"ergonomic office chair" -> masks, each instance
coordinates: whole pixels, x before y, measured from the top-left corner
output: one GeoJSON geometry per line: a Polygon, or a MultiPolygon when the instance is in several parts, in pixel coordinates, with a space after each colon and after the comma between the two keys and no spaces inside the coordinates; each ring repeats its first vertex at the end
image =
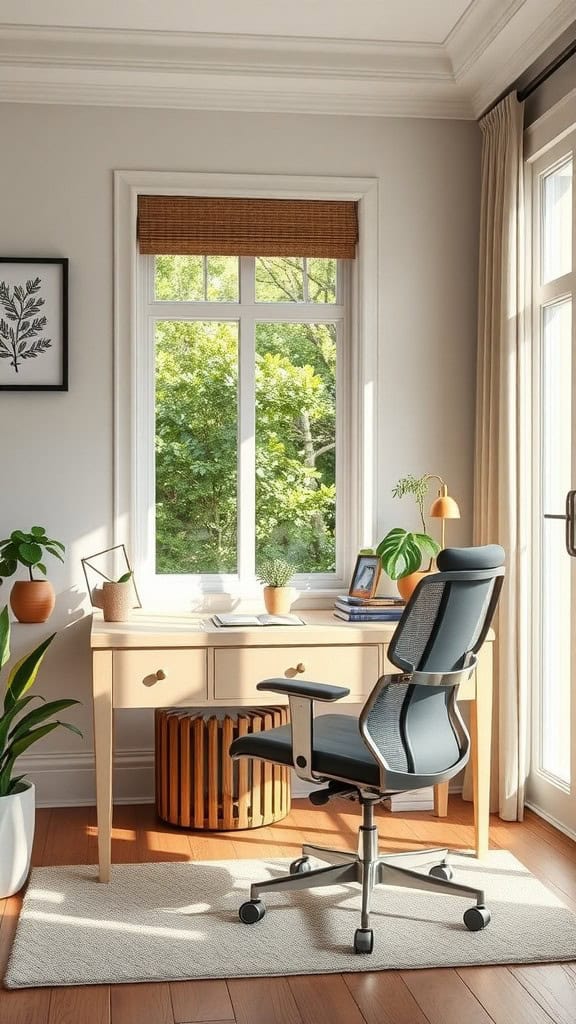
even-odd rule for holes
{"type": "Polygon", "coordinates": [[[456,703],[457,686],[474,672],[477,653],[486,637],[498,600],[504,576],[504,551],[498,544],[480,547],[444,549],[437,557],[438,572],[422,578],[409,601],[390,642],[387,657],[401,671],[378,678],[358,718],[345,715],[312,716],[313,700],[332,702],[350,694],[345,687],[301,680],[269,679],[259,683],[257,688],[289,696],[291,724],[235,739],[230,748],[231,757],[246,756],[293,767],[299,777],[315,783],[328,782],[328,787],[310,795],[313,804],[322,804],[334,796],[358,798],[363,810],[357,853],[304,844],[301,856],[290,865],[290,875],[252,884],[249,899],[239,909],[240,920],[249,925],[262,920],[266,909],[259,895],[268,891],[285,891],[360,882],[362,890],[361,926],[355,931],[354,948],[357,953],[372,953],[374,933],[370,927],[370,897],[375,884],[399,886],[461,896],[477,902],[464,913],[464,925],[473,932],[482,929],[491,921],[483,891],[453,881],[446,848],[387,855],[379,853],[373,805],[394,794],[443,783],[455,776],[468,761],[470,740],[456,703]],[[402,865],[406,862],[427,863],[436,862],[426,874],[402,865]],[[308,855],[316,856],[330,866],[311,870],[308,855]]]}

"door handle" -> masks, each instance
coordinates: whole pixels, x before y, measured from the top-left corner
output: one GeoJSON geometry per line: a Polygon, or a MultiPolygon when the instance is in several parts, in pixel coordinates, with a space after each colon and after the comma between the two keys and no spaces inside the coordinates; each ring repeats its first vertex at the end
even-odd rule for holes
{"type": "Polygon", "coordinates": [[[566,501],[566,510],[564,514],[544,514],[544,518],[549,519],[564,520],[566,525],[565,530],[566,548],[568,554],[572,557],[576,557],[576,490],[571,490],[567,492],[566,501]]]}

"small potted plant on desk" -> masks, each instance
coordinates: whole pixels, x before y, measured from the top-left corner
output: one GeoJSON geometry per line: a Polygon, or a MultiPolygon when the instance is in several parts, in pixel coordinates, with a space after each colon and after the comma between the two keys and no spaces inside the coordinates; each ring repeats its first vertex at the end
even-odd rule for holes
{"type": "Polygon", "coordinates": [[[0,542],[0,582],[14,574],[20,564],[26,568],[29,574],[29,579],[14,582],[10,596],[10,604],[16,618],[23,623],[40,623],[46,621],[52,613],[55,603],[54,588],[48,580],[35,579],[33,573],[34,569],[46,577],[47,570],[43,560],[46,552],[63,562],[64,545],[60,542],[47,537],[45,527],[33,526],[28,534],[18,530],[13,531],[10,537],[0,542]]]}
{"type": "Polygon", "coordinates": [[[120,622],[125,621],[129,618],[133,603],[132,571],[127,571],[116,581],[107,581],[103,583],[101,601],[104,621],[120,622]]]}
{"type": "Polygon", "coordinates": [[[396,581],[400,595],[407,602],[422,577],[432,571],[433,560],[440,550],[438,542],[427,533],[424,512],[424,503],[428,488],[429,474],[419,478],[409,475],[397,482],[392,492],[393,496],[400,498],[408,494],[412,495],[416,500],[422,524],[422,532],[413,532],[400,528],[394,528],[388,532],[376,549],[376,553],[380,557],[383,568],[390,578],[396,581]],[[428,567],[424,570],[420,568],[425,557],[429,559],[428,567]]]}
{"type": "MultiPolygon", "coordinates": [[[[33,685],[45,653],[54,638],[53,633],[31,653],[22,658],[12,669],[8,677],[0,719],[0,898],[6,898],[19,890],[25,881],[30,867],[35,821],[35,786],[22,775],[14,775],[15,762],[31,745],[61,725],[82,737],[80,732],[74,725],[53,718],[60,712],[80,702],[73,699],[56,700],[44,703],[22,715],[23,710],[36,698],[27,692],[33,685]]],[[[0,615],[0,670],[10,658],[10,627],[8,610],[5,606],[0,615]]]]}
{"type": "Polygon", "coordinates": [[[290,612],[291,605],[297,594],[296,590],[289,585],[295,570],[295,565],[279,558],[263,561],[257,574],[257,578],[264,586],[263,592],[265,607],[270,614],[284,615],[290,612]]]}

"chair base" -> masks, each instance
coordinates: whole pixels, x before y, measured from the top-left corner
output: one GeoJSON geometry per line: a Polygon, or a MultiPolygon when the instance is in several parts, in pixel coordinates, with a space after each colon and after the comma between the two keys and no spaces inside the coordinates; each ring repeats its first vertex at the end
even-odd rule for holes
{"type": "Polygon", "coordinates": [[[462,897],[475,900],[475,905],[464,913],[464,924],[470,930],[479,930],[489,923],[490,915],[485,905],[484,891],[451,881],[452,873],[448,863],[449,849],[436,848],[392,854],[379,854],[378,849],[378,832],[374,822],[373,801],[363,801],[363,823],[359,830],[359,847],[357,855],[351,851],[331,849],[313,844],[303,844],[302,857],[292,863],[290,875],[252,884],[250,890],[250,900],[240,907],[240,919],[247,925],[261,920],[266,911],[260,895],[272,891],[288,891],[334,886],[355,882],[362,887],[362,902],[360,928],[355,932],[354,947],[356,952],[371,953],[373,948],[373,933],[370,927],[370,906],[373,889],[377,884],[396,886],[462,897]],[[310,870],[308,856],[313,856],[325,862],[328,866],[310,870]],[[418,872],[414,867],[433,860],[431,873],[418,872]]]}

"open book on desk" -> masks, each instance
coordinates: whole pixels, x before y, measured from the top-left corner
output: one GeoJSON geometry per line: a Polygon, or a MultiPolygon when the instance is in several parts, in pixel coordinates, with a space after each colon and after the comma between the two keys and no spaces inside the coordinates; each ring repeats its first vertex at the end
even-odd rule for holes
{"type": "Polygon", "coordinates": [[[304,621],[295,615],[255,614],[233,614],[217,613],[212,616],[212,620],[215,625],[223,627],[281,626],[304,625],[304,621]]]}

